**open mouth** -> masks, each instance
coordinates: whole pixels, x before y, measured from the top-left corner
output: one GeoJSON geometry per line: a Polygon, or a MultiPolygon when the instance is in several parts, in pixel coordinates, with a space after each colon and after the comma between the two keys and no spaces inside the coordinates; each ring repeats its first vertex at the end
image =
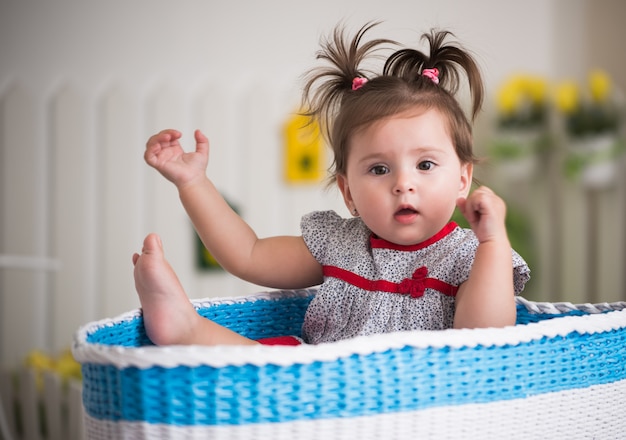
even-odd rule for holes
{"type": "Polygon", "coordinates": [[[400,209],[394,214],[394,218],[398,221],[402,223],[407,223],[413,221],[418,215],[418,211],[412,208],[408,207],[405,207],[400,209]]]}
{"type": "Polygon", "coordinates": [[[397,211],[395,215],[401,215],[399,216],[406,215],[417,214],[417,211],[411,208],[402,208],[397,211]]]}

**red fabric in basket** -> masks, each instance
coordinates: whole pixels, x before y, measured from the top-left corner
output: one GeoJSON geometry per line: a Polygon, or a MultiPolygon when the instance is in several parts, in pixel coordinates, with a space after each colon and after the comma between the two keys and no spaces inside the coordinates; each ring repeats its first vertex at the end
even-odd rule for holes
{"type": "Polygon", "coordinates": [[[265,338],[257,340],[260,344],[265,345],[275,345],[294,346],[301,345],[302,341],[297,338],[293,336],[278,336],[280,337],[265,338]]]}

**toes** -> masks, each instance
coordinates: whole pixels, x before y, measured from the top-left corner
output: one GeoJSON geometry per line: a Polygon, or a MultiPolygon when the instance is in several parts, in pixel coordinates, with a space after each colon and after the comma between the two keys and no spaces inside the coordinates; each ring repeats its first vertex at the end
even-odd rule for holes
{"type": "Polygon", "coordinates": [[[153,254],[162,254],[162,244],[160,238],[157,234],[151,233],[144,240],[143,246],[142,253],[153,254]]]}

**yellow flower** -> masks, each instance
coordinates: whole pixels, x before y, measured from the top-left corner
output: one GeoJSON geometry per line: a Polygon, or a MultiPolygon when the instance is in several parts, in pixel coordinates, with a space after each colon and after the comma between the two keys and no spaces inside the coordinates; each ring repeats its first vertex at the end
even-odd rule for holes
{"type": "Polygon", "coordinates": [[[528,94],[531,98],[533,102],[537,104],[541,104],[545,101],[547,92],[547,82],[543,79],[539,77],[529,77],[526,83],[526,90],[528,94]]]}
{"type": "Polygon", "coordinates": [[[579,95],[580,95],[579,87],[575,81],[564,81],[557,86],[555,93],[555,104],[561,111],[567,114],[571,114],[578,108],[580,99],[579,95]]]}
{"type": "Polygon", "coordinates": [[[595,70],[590,73],[588,78],[591,96],[593,101],[600,103],[608,100],[610,94],[611,88],[611,81],[608,75],[603,71],[599,70],[595,70]]]}
{"type": "Polygon", "coordinates": [[[43,372],[53,372],[59,375],[62,380],[66,381],[71,378],[81,380],[81,366],[74,358],[70,350],[66,349],[55,358],[50,356],[39,350],[34,350],[29,353],[24,362],[25,366],[34,370],[36,375],[36,384],[39,390],[43,390],[43,372]]]}
{"type": "Polygon", "coordinates": [[[24,362],[25,366],[41,371],[48,370],[52,370],[54,367],[54,359],[49,356],[43,352],[39,350],[32,350],[27,356],[24,362]]]}
{"type": "Polygon", "coordinates": [[[54,368],[55,362],[53,358],[49,356],[45,353],[39,350],[32,350],[27,356],[23,364],[28,368],[32,369],[35,373],[36,388],[40,391],[43,389],[43,371],[52,371],[54,368]]]}
{"type": "Polygon", "coordinates": [[[540,77],[529,75],[515,75],[510,77],[508,81],[503,84],[499,91],[497,98],[498,107],[501,113],[509,116],[517,112],[526,112],[529,104],[540,106],[546,101],[547,82],[540,77]]]}
{"type": "Polygon", "coordinates": [[[501,112],[507,115],[513,114],[520,106],[522,99],[522,97],[517,87],[513,84],[507,84],[501,88],[497,98],[498,107],[501,112]]]}
{"type": "Polygon", "coordinates": [[[56,361],[54,370],[63,380],[74,379],[81,379],[81,366],[74,358],[70,350],[69,349],[62,352],[56,361]]]}

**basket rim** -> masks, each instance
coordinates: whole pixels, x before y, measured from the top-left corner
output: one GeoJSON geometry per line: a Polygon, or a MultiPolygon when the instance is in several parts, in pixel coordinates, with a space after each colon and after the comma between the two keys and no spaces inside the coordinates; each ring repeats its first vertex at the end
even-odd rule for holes
{"type": "MultiPolygon", "coordinates": [[[[306,344],[295,346],[200,346],[196,345],[127,347],[88,343],[87,336],[102,328],[141,317],[141,309],[135,309],[117,316],[85,324],[75,332],[72,348],[73,354],[78,363],[111,364],[119,368],[137,367],[142,369],[158,366],[163,368],[208,366],[218,368],[229,366],[255,365],[260,367],[268,365],[285,366],[318,362],[332,362],[355,355],[367,355],[409,347],[419,349],[464,348],[513,346],[547,338],[562,337],[572,333],[585,334],[603,333],[626,328],[626,302],[590,304],[555,303],[530,301],[522,297],[516,297],[516,302],[534,313],[560,314],[578,310],[588,314],[575,316],[567,316],[503,328],[453,329],[430,331],[419,330],[360,336],[351,339],[314,345],[306,344]]],[[[289,297],[305,297],[313,295],[316,289],[261,292],[246,296],[193,299],[192,303],[198,309],[217,304],[231,304],[289,297]]]]}

